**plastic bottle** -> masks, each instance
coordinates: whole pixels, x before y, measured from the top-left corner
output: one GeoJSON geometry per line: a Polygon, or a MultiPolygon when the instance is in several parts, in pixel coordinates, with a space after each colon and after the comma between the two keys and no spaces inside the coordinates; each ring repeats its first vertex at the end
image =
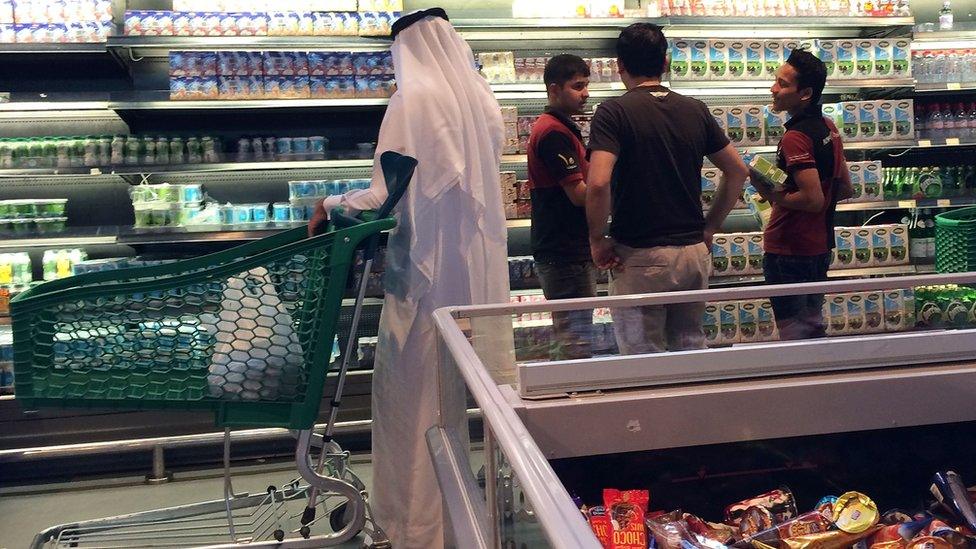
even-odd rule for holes
{"type": "Polygon", "coordinates": [[[930,83],[943,83],[947,82],[945,74],[946,54],[947,52],[943,50],[937,50],[932,55],[929,66],[930,83]]]}
{"type": "Polygon", "coordinates": [[[962,80],[961,71],[964,52],[957,50],[951,50],[946,52],[945,59],[945,82],[961,82],[962,80]]]}
{"type": "Polygon", "coordinates": [[[926,258],[930,263],[934,260],[936,252],[935,222],[934,215],[930,209],[926,209],[925,227],[926,231],[926,258]]]}
{"type": "Polygon", "coordinates": [[[952,30],[954,23],[954,18],[950,0],[945,0],[940,10],[939,19],[939,30],[952,30]]]}
{"type": "Polygon", "coordinates": [[[976,139],[976,103],[970,103],[965,107],[966,115],[966,125],[965,132],[963,132],[963,137],[968,140],[972,140],[976,139]]]}
{"type": "Polygon", "coordinates": [[[954,137],[956,136],[956,118],[950,103],[943,103],[940,108],[941,108],[943,123],[943,138],[954,137]]]}
{"type": "Polygon", "coordinates": [[[927,135],[922,137],[933,140],[940,140],[944,138],[944,132],[945,128],[944,123],[944,119],[939,104],[935,103],[928,106],[928,114],[926,126],[927,130],[927,135]]]}

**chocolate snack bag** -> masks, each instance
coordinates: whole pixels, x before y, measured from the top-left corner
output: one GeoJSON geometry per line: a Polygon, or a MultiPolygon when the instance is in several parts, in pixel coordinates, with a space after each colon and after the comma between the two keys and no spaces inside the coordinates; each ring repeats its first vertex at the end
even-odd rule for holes
{"type": "Polygon", "coordinates": [[[634,490],[622,491],[614,489],[604,489],[604,504],[613,527],[611,549],[644,549],[648,546],[644,520],[649,499],[649,492],[645,490],[634,490]]]}

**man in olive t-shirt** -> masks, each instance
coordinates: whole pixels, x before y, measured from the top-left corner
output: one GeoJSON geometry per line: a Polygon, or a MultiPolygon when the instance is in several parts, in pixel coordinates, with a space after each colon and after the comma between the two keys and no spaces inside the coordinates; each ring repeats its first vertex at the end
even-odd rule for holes
{"type": "MultiPolygon", "coordinates": [[[[591,123],[590,160],[587,183],[586,207],[592,256],[597,267],[611,270],[611,295],[703,289],[707,288],[711,265],[710,250],[711,240],[741,194],[748,169],[703,102],[675,93],[661,85],[661,76],[667,69],[667,41],[659,26],[638,22],[622,30],[616,45],[620,75],[628,91],[623,96],[601,102],[591,123]],[[701,171],[705,155],[723,174],[712,208],[704,215],[700,204],[701,171]]],[[[616,337],[621,354],[631,354],[704,348],[705,342],[701,326],[705,303],[676,304],[612,310],[616,337]]]]}

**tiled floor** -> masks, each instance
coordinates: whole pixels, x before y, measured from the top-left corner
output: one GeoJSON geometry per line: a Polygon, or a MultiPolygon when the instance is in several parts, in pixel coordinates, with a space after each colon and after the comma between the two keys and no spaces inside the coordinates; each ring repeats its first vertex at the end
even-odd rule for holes
{"type": "MultiPolygon", "coordinates": [[[[172,482],[154,486],[146,485],[141,478],[125,478],[28,487],[0,489],[0,548],[11,549],[28,548],[35,534],[51,526],[68,522],[136,512],[204,501],[221,499],[223,495],[222,469],[178,473],[172,482]]],[[[294,463],[281,462],[238,467],[233,470],[232,478],[235,492],[263,493],[269,485],[282,486],[297,476],[294,463]]],[[[352,469],[360,476],[367,488],[371,487],[371,465],[368,455],[352,457],[352,469]]],[[[361,540],[353,540],[343,547],[360,547],[361,540]]]]}

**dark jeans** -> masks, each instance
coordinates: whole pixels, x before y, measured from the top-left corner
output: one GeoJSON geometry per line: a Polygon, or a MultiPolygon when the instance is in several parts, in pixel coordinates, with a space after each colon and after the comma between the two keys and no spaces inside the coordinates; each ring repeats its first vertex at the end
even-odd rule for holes
{"type": "MultiPolygon", "coordinates": [[[[824,294],[810,294],[804,295],[774,297],[770,299],[781,341],[825,337],[826,331],[823,315],[824,294]]],[[[767,253],[764,256],[764,276],[767,284],[784,284],[826,281],[830,260],[830,254],[811,256],[792,256],[767,253]]]]}
{"type": "MultiPolygon", "coordinates": [[[[596,268],[591,261],[567,263],[537,263],[536,268],[546,300],[552,300],[591,297],[596,296],[596,268]]],[[[553,312],[554,339],[551,356],[553,360],[590,357],[593,335],[592,308],[577,311],[553,312]]]]}

